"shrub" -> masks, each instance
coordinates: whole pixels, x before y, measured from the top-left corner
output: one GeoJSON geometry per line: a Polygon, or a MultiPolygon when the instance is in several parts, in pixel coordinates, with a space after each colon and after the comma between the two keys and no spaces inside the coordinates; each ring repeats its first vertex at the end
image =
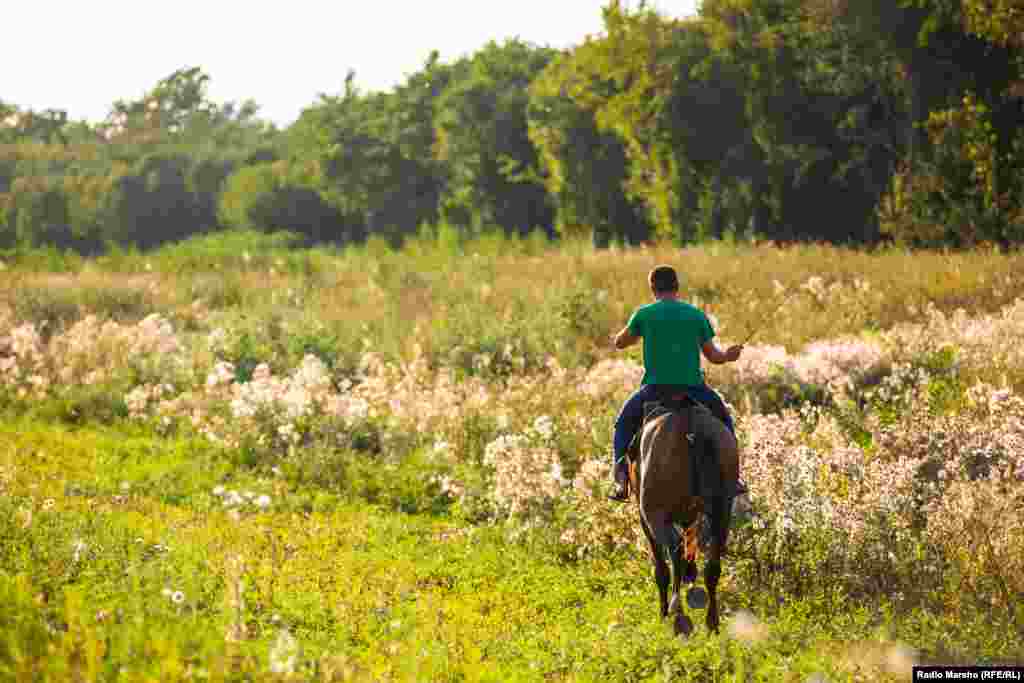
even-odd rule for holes
{"type": "Polygon", "coordinates": [[[229,227],[260,230],[267,232],[286,230],[301,234],[311,243],[332,241],[342,243],[361,240],[361,227],[350,221],[326,201],[313,186],[314,181],[303,168],[280,161],[260,164],[239,170],[230,177],[220,201],[219,215],[222,222],[229,227]]]}

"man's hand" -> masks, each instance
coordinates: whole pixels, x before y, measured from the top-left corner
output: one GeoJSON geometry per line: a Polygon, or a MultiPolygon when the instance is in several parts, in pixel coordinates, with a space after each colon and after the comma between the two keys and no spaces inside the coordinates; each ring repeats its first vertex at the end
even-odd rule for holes
{"type": "Polygon", "coordinates": [[[743,345],[735,345],[724,351],[715,344],[713,340],[709,340],[702,348],[705,357],[710,362],[714,364],[721,364],[737,361],[743,350],[743,345]]]}
{"type": "Polygon", "coordinates": [[[620,349],[624,349],[639,341],[640,338],[632,334],[627,326],[622,329],[618,334],[612,337],[612,342],[615,348],[620,349]]]}

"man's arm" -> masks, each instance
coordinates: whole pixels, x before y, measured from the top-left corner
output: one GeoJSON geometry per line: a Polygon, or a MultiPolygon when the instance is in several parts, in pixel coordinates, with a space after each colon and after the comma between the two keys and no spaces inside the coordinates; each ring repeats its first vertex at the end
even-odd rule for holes
{"type": "Polygon", "coordinates": [[[613,342],[616,349],[624,349],[636,343],[640,338],[630,332],[628,325],[627,325],[614,337],[613,342]]]}
{"type": "Polygon", "coordinates": [[[709,340],[703,345],[702,350],[706,359],[713,364],[722,364],[738,360],[743,349],[743,345],[738,345],[732,346],[724,352],[715,344],[714,340],[709,340]]]}

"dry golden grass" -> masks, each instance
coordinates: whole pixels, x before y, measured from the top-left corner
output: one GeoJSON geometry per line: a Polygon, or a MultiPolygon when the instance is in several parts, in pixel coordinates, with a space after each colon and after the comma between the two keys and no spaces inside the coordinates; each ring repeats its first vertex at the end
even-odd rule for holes
{"type": "Polygon", "coordinates": [[[929,305],[947,312],[963,307],[970,313],[990,313],[1024,295],[1024,255],[982,251],[956,253],[883,250],[873,252],[821,245],[787,247],[718,243],[681,249],[666,244],[626,250],[596,250],[582,243],[544,246],[494,238],[456,254],[422,242],[400,253],[375,245],[345,253],[315,252],[315,267],[285,269],[279,265],[297,258],[292,252],[270,252],[245,267],[211,258],[205,269],[180,269],[157,258],[138,257],[137,272],[108,272],[88,261],[78,274],[34,273],[12,268],[0,272],[0,305],[6,304],[18,317],[32,320],[73,318],[79,309],[125,318],[143,317],[149,311],[181,310],[199,299],[208,309],[242,313],[251,318],[312,316],[354,340],[362,337],[395,353],[408,353],[415,342],[441,347],[454,339],[497,338],[566,323],[565,342],[600,353],[608,335],[623,325],[633,309],[651,299],[645,280],[650,269],[665,262],[680,272],[683,296],[713,314],[722,338],[736,342],[756,331],[754,342],[780,344],[792,351],[813,340],[888,328],[902,322],[922,320],[929,305]],[[418,325],[427,335],[413,335],[418,325]]]}

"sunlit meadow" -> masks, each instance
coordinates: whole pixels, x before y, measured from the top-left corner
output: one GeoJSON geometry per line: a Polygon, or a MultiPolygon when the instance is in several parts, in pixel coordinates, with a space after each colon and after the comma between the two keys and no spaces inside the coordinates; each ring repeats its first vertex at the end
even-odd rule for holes
{"type": "Polygon", "coordinates": [[[0,673],[15,680],[907,680],[913,662],[1022,662],[1024,657],[1024,311],[1024,257],[990,252],[955,254],[730,244],[595,251],[585,245],[488,238],[462,245],[417,241],[398,253],[377,242],[347,252],[290,249],[287,236],[210,236],[148,254],[118,252],[90,262],[50,251],[21,254],[0,263],[0,601],[0,673]],[[750,497],[739,500],[723,583],[724,633],[679,640],[656,617],[656,591],[633,507],[607,503],[612,419],[643,373],[638,351],[613,352],[607,339],[647,297],[645,275],[657,263],[672,263],[683,275],[684,296],[709,311],[724,345],[751,338],[740,362],[708,371],[736,415],[750,497]]]}

